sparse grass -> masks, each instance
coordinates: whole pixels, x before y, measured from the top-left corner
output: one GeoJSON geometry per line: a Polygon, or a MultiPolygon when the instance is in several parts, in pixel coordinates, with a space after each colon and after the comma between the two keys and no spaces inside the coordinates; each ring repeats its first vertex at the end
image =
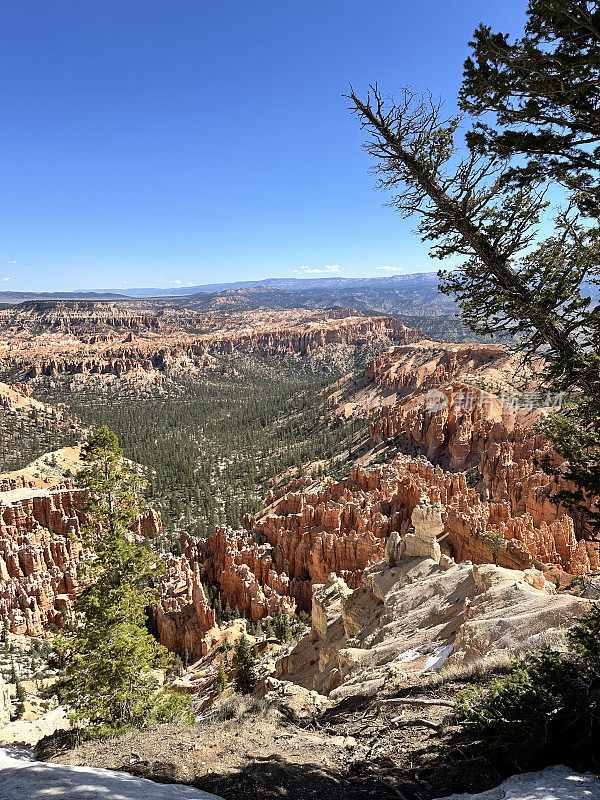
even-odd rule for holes
{"type": "Polygon", "coordinates": [[[439,673],[425,676],[423,686],[433,688],[452,683],[476,683],[484,681],[495,675],[506,674],[509,665],[514,659],[527,652],[538,652],[545,648],[549,648],[557,652],[567,652],[566,631],[558,629],[549,629],[536,637],[534,641],[524,642],[509,651],[503,650],[490,653],[478,661],[471,663],[446,665],[439,673]]]}
{"type": "Polygon", "coordinates": [[[214,717],[211,718],[210,722],[222,722],[230,720],[238,720],[247,715],[250,715],[256,718],[267,718],[273,711],[272,707],[266,700],[247,695],[234,694],[220,707],[214,717]]]}

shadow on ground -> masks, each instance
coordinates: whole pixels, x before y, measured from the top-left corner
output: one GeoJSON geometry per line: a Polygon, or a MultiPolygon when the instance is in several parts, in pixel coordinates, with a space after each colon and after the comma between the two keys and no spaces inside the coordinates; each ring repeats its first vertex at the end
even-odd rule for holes
{"type": "MultiPolygon", "coordinates": [[[[378,782],[335,772],[329,768],[322,768],[317,765],[291,763],[280,757],[271,757],[265,758],[257,756],[236,771],[225,774],[208,774],[194,781],[194,786],[221,796],[227,800],[256,800],[260,797],[269,800],[280,800],[287,797],[297,800],[366,800],[373,798],[399,797],[397,793],[378,782]]],[[[413,800],[408,795],[406,800],[413,800]]]]}

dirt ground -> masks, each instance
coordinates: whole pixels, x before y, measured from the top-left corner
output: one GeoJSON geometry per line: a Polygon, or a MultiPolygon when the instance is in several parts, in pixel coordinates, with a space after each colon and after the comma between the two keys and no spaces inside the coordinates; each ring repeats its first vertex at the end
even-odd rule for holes
{"type": "MultiPolygon", "coordinates": [[[[294,721],[264,701],[235,698],[228,709],[217,717],[191,726],[169,724],[142,731],[133,731],[113,739],[86,742],[70,750],[56,751],[56,742],[41,747],[37,757],[62,763],[118,769],[158,781],[187,783],[230,800],[297,798],[301,800],[364,800],[393,797],[409,800],[427,800],[459,791],[478,792],[498,784],[504,776],[491,764],[479,762],[456,746],[457,729],[448,724],[450,708],[436,705],[418,708],[407,706],[378,709],[371,698],[353,697],[316,718],[294,721]],[[423,718],[437,728],[410,723],[423,718]],[[399,724],[390,721],[400,716],[399,724]]],[[[445,686],[425,693],[418,691],[419,696],[445,700],[453,695],[457,687],[445,686]]]]}

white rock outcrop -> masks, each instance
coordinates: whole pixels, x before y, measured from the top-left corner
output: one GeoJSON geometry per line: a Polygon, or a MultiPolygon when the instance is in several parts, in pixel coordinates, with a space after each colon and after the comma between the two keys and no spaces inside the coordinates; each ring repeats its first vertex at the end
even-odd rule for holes
{"type": "MultiPolygon", "coordinates": [[[[347,689],[356,691],[373,681],[385,681],[391,676],[399,680],[410,680],[425,672],[471,664],[488,657],[509,660],[518,650],[543,643],[546,634],[557,638],[590,608],[589,600],[565,594],[550,594],[533,586],[524,572],[486,564],[457,564],[448,559],[442,565],[432,558],[411,556],[400,560],[393,568],[384,561],[367,569],[361,586],[351,591],[343,580],[334,576],[325,584],[313,586],[313,629],[292,650],[276,663],[278,676],[336,699],[347,689]]],[[[436,525],[434,511],[430,515],[434,522],[429,528],[431,545],[436,525]]]]}
{"type": "Polygon", "coordinates": [[[44,738],[60,730],[68,730],[70,725],[67,715],[63,707],[59,706],[46,712],[34,720],[19,719],[7,723],[4,727],[0,726],[0,745],[14,745],[20,747],[34,747],[44,738]]]}
{"type": "Polygon", "coordinates": [[[548,768],[540,772],[515,775],[505,781],[498,787],[478,794],[461,794],[437,799],[440,800],[600,800],[600,779],[594,775],[578,773],[561,765],[548,768]]]}
{"type": "Polygon", "coordinates": [[[415,533],[407,533],[404,539],[404,558],[415,557],[430,558],[439,563],[441,556],[441,550],[436,538],[444,531],[444,525],[442,519],[441,507],[429,505],[419,505],[412,511],[411,520],[415,533]]]}

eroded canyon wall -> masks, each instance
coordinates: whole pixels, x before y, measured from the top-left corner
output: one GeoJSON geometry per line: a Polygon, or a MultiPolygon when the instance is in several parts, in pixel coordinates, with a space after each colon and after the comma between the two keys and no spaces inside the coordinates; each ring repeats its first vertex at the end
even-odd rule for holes
{"type": "MultiPolygon", "coordinates": [[[[389,534],[420,533],[418,527],[428,515],[414,514],[416,509],[430,509],[440,524],[438,542],[443,552],[461,562],[486,563],[494,558],[483,540],[487,531],[500,531],[508,545],[500,557],[500,565],[522,570],[536,565],[554,579],[600,569],[598,546],[580,539],[576,521],[551,499],[556,486],[538,465],[543,456],[553,457],[549,444],[532,425],[550,410],[539,403],[514,403],[514,392],[523,400],[533,382],[531,374],[520,377],[514,354],[497,345],[442,345],[423,341],[392,348],[367,365],[362,393],[369,401],[352,403],[358,417],[378,413],[370,428],[373,446],[393,445],[400,453],[384,464],[354,465],[347,479],[297,480],[267,498],[267,505],[259,515],[246,517],[242,531],[219,526],[206,540],[182,533],[180,556],[166,556],[166,572],[159,589],[156,618],[160,638],[171,650],[199,655],[208,649],[216,620],[205,586],[217,587],[225,604],[257,621],[278,608],[310,610],[313,585],[326,583],[331,573],[341,576],[350,588],[359,587],[365,570],[382,560],[389,534]]],[[[60,622],[60,613],[70,607],[77,589],[77,566],[86,554],[80,538],[82,495],[71,484],[43,489],[21,477],[5,476],[0,484],[0,617],[7,617],[12,632],[38,635],[47,627],[60,622]]],[[[215,340],[218,348],[282,348],[298,354],[340,339],[351,344],[392,328],[409,342],[417,333],[380,319],[340,316],[335,327],[289,332],[283,338],[271,331],[215,340]]],[[[149,510],[136,531],[149,537],[160,528],[160,519],[149,510]]],[[[28,394],[12,387],[24,399],[28,394]]],[[[137,341],[129,344],[139,353],[137,341]]]]}
{"type": "Polygon", "coordinates": [[[0,312],[0,330],[3,325],[11,332],[0,351],[0,365],[5,364],[28,380],[41,376],[54,377],[61,375],[112,375],[121,377],[138,373],[175,373],[201,370],[210,365],[212,357],[252,353],[267,355],[309,355],[329,347],[357,347],[381,339],[390,342],[405,343],[417,341],[422,336],[419,332],[405,326],[393,317],[367,317],[353,310],[338,309],[330,312],[280,312],[276,315],[254,312],[237,317],[219,329],[210,315],[189,317],[190,312],[147,318],[135,314],[99,317],[93,311],[88,317],[79,315],[63,317],[52,312],[50,320],[42,319],[44,336],[36,336],[35,320],[22,321],[19,327],[12,311],[8,314],[0,312]],[[198,329],[208,330],[198,336],[198,329]]]}
{"type": "Polygon", "coordinates": [[[77,566],[87,553],[80,536],[82,492],[70,486],[63,485],[51,490],[23,487],[0,492],[0,618],[8,622],[11,633],[39,636],[51,625],[60,624],[61,613],[71,607],[77,586],[77,566]]]}

